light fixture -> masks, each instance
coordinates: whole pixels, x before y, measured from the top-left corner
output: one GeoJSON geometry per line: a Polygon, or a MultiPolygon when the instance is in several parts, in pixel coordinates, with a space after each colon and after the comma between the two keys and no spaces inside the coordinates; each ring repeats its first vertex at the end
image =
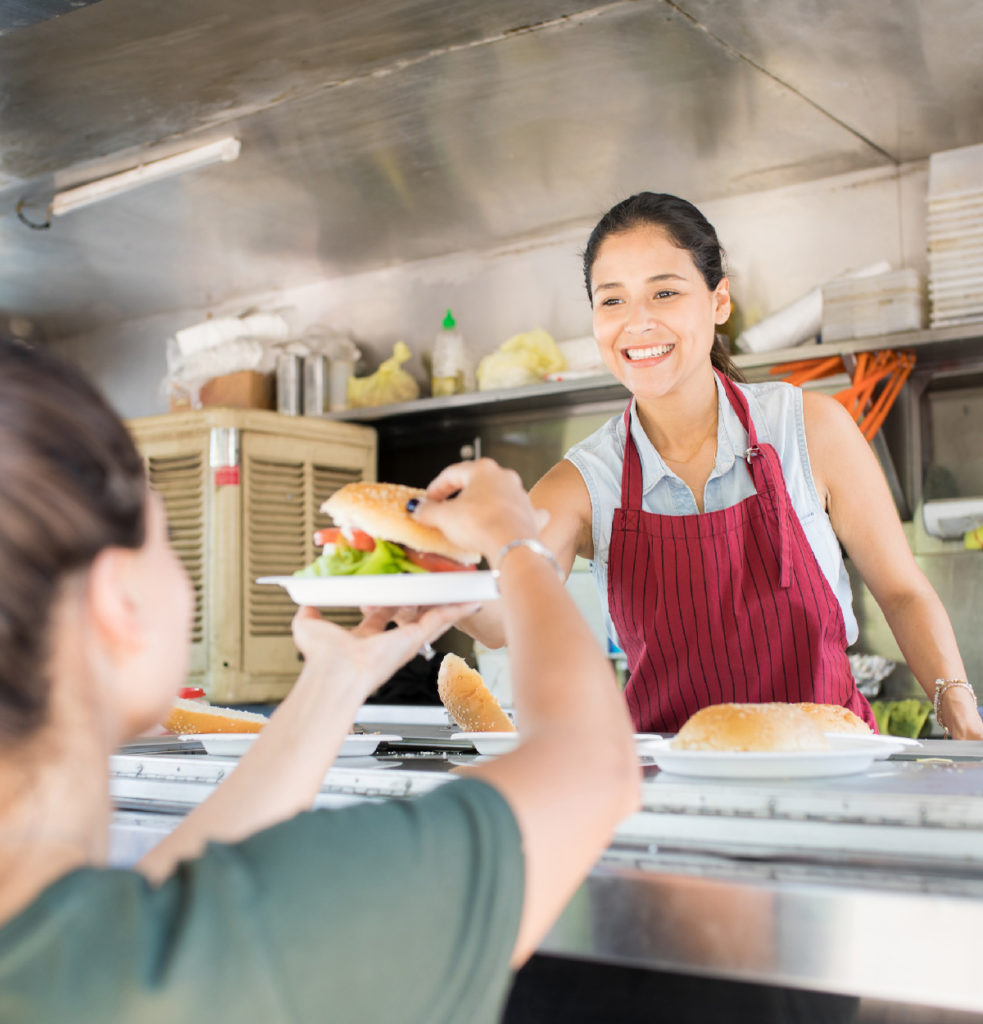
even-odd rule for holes
{"type": "Polygon", "coordinates": [[[18,202],[17,211],[18,217],[31,227],[42,229],[50,226],[50,218],[62,215],[146,184],[218,162],[230,162],[238,157],[241,146],[240,139],[227,137],[196,148],[144,163],[122,172],[67,189],[54,195],[48,207],[48,222],[41,224],[26,220],[21,211],[24,201],[18,202]]]}

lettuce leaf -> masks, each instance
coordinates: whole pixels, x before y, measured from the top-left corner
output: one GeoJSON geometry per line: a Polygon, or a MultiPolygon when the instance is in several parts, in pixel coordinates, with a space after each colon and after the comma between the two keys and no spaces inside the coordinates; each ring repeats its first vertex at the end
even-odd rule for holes
{"type": "Polygon", "coordinates": [[[402,548],[398,545],[377,539],[372,552],[364,552],[343,543],[336,543],[334,553],[321,555],[308,566],[295,572],[294,576],[311,577],[319,577],[361,574],[385,574],[427,571],[410,562],[402,548]]]}

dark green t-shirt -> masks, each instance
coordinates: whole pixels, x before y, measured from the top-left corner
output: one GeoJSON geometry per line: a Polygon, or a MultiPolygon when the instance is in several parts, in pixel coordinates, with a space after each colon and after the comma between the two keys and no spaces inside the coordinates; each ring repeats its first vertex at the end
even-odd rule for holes
{"type": "Polygon", "coordinates": [[[521,912],[524,869],[518,828],[510,808],[495,788],[476,780],[456,780],[418,799],[306,813],[235,845],[212,845],[157,889],[129,870],[79,869],[55,882],[29,907],[0,930],[0,1020],[5,1024],[97,1024],[340,1022],[411,1024],[495,1021],[499,1017],[510,980],[509,963],[521,912]]]}

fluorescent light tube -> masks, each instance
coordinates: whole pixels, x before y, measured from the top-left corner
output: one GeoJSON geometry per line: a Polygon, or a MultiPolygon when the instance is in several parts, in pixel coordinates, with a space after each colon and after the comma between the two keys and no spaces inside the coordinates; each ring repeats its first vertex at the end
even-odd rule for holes
{"type": "Polygon", "coordinates": [[[58,216],[155,181],[214,163],[234,161],[238,156],[241,146],[239,138],[229,137],[183,152],[142,164],[134,168],[57,193],[52,199],[49,211],[50,217],[58,216]]]}

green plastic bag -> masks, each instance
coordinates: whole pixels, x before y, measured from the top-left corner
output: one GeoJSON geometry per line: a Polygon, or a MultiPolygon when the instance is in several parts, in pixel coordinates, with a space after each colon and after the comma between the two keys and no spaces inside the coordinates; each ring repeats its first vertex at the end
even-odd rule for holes
{"type": "Polygon", "coordinates": [[[913,738],[928,734],[931,728],[929,719],[932,709],[932,702],[915,698],[892,701],[875,700],[870,703],[879,731],[884,734],[913,738]]]}

